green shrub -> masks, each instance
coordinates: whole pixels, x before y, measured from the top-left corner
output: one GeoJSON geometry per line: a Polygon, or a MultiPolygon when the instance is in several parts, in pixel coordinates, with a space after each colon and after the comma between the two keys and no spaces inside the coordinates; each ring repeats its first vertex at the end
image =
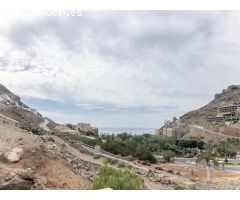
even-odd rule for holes
{"type": "Polygon", "coordinates": [[[94,177],[91,188],[95,190],[98,189],[109,188],[117,190],[137,190],[142,189],[141,186],[141,182],[140,178],[136,175],[126,170],[124,170],[116,169],[107,165],[105,165],[100,168],[99,176],[94,177]]]}
{"type": "Polygon", "coordinates": [[[147,160],[153,163],[156,163],[156,159],[153,155],[151,151],[146,147],[143,145],[138,145],[137,149],[136,150],[136,154],[135,154],[138,159],[143,160],[147,160]]]}
{"type": "Polygon", "coordinates": [[[166,150],[162,152],[163,157],[165,161],[170,162],[171,158],[175,157],[175,152],[171,150],[166,150]]]}

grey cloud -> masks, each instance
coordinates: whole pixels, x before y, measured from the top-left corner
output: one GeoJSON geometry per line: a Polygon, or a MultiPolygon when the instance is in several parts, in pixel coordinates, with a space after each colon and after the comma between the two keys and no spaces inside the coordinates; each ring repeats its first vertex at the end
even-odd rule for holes
{"type": "MultiPolygon", "coordinates": [[[[115,11],[111,12],[103,11],[93,12],[83,12],[82,17],[46,17],[30,22],[17,23],[10,28],[8,37],[21,51],[25,51],[29,54],[30,60],[37,57],[37,47],[34,42],[44,40],[45,35],[56,41],[63,51],[68,51],[73,55],[81,55],[87,52],[96,55],[110,70],[103,77],[95,73],[95,78],[90,77],[89,82],[85,83],[86,90],[78,94],[84,96],[84,92],[94,92],[100,96],[102,92],[110,98],[98,99],[77,99],[78,103],[98,104],[109,107],[116,106],[114,98],[110,104],[106,99],[110,99],[112,94],[118,94],[122,99],[126,97],[130,101],[141,104],[144,99],[156,98],[156,104],[164,105],[168,102],[177,107],[184,105],[188,107],[188,102],[194,101],[193,105],[199,105],[212,97],[214,91],[236,80],[234,75],[237,71],[236,65],[228,61],[236,59],[228,59],[225,55],[233,55],[237,58],[239,54],[239,47],[230,36],[225,36],[226,29],[223,24],[225,19],[232,20],[232,12],[188,11],[115,11]],[[233,79],[229,80],[219,80],[226,74],[233,79]],[[232,65],[233,70],[228,72],[225,68],[232,65]],[[111,84],[116,84],[116,92],[111,84]],[[124,80],[128,84],[121,84],[124,80]],[[101,77],[104,81],[98,82],[101,77]],[[117,71],[120,67],[122,70],[117,71]]],[[[66,72],[61,67],[58,72],[54,73],[53,80],[41,85],[39,91],[45,91],[46,96],[50,94],[54,98],[70,98],[73,91],[69,91],[67,96],[65,90],[56,87],[58,75],[66,72]]],[[[34,70],[36,66],[24,61],[23,70],[34,70]]],[[[44,66],[46,70],[50,71],[52,66],[44,66]]],[[[76,85],[76,89],[84,89],[77,85],[76,85]]],[[[72,72],[68,73],[69,78],[72,72]]]]}
{"type": "MultiPolygon", "coordinates": [[[[82,52],[83,48],[89,48],[89,50],[105,56],[112,56],[115,58],[130,58],[135,59],[141,53],[146,53],[148,49],[155,48],[161,50],[173,51],[180,50],[197,38],[199,34],[205,35],[205,39],[211,35],[212,23],[206,20],[196,19],[195,30],[191,31],[184,31],[185,27],[179,27],[179,30],[171,30],[160,28],[166,26],[168,17],[175,18],[180,17],[187,21],[192,21],[187,17],[191,17],[190,13],[183,15],[184,12],[168,12],[160,11],[150,12],[137,11],[129,12],[124,11],[112,12],[86,12],[80,17],[72,17],[68,18],[64,17],[45,17],[33,22],[16,24],[9,32],[9,36],[18,48],[26,48],[32,45],[34,40],[42,37],[43,36],[48,36],[58,38],[63,47],[76,53],[82,52]],[[139,24],[139,29],[135,31],[130,31],[131,22],[127,21],[132,18],[139,24]],[[152,27],[151,30],[148,30],[148,18],[153,20],[152,25],[157,28],[152,27]]],[[[193,15],[199,15],[198,12],[193,15]]]]}

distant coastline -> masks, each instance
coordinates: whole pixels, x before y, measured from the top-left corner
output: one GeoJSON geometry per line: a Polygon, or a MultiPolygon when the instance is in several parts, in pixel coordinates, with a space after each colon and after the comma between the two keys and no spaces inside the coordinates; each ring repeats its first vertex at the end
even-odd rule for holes
{"type": "Polygon", "coordinates": [[[110,128],[99,128],[99,133],[106,134],[117,134],[125,132],[131,134],[135,135],[134,134],[138,135],[142,134],[147,133],[153,134],[155,129],[156,128],[112,128],[108,127],[110,128]]]}

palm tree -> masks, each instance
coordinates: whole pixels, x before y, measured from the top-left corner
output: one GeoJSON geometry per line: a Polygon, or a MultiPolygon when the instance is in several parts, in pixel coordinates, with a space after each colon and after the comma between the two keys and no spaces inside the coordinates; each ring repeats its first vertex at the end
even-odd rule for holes
{"type": "Polygon", "coordinates": [[[204,152],[201,152],[197,157],[197,162],[199,162],[204,161],[206,165],[207,173],[207,179],[209,183],[211,180],[210,170],[211,164],[211,160],[214,166],[218,166],[219,163],[218,163],[216,159],[217,155],[215,152],[210,149],[208,149],[204,152]]]}

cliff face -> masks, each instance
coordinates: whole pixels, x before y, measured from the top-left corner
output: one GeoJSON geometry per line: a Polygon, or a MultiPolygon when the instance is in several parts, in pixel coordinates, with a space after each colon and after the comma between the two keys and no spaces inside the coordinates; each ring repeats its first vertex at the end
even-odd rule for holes
{"type": "Polygon", "coordinates": [[[240,102],[240,85],[232,85],[222,91],[222,93],[216,94],[214,100],[213,100],[208,104],[203,107],[185,114],[186,115],[181,116],[180,118],[181,122],[188,124],[199,124],[208,122],[206,120],[206,118],[209,116],[216,116],[218,108],[224,105],[224,104],[228,104],[234,102],[240,102]]]}

